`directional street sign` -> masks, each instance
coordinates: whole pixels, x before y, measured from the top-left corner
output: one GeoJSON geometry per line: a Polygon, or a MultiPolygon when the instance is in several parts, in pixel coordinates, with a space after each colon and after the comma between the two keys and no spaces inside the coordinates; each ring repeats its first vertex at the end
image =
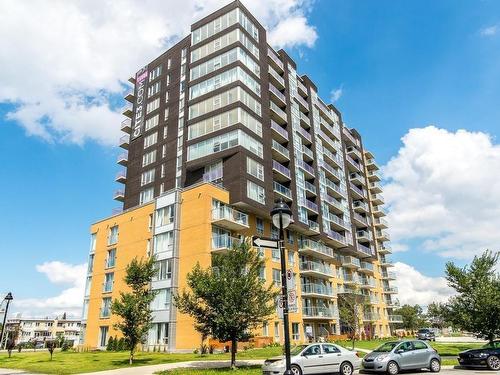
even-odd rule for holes
{"type": "Polygon", "coordinates": [[[279,240],[270,238],[258,237],[253,236],[255,237],[252,237],[252,242],[253,246],[258,247],[262,247],[274,249],[279,249],[279,240]]]}

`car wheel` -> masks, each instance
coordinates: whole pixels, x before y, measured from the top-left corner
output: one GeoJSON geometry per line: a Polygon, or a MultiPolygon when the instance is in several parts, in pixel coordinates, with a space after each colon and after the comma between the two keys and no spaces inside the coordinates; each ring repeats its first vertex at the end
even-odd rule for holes
{"type": "Polygon", "coordinates": [[[353,373],[353,367],[351,363],[347,362],[343,362],[340,367],[340,374],[343,375],[352,375],[353,373]]]}
{"type": "Polygon", "coordinates": [[[486,362],[489,369],[492,370],[496,371],[500,370],[500,359],[498,356],[494,355],[488,357],[486,362]]]}
{"type": "Polygon", "coordinates": [[[430,361],[430,365],[429,368],[431,372],[439,372],[441,367],[440,363],[438,359],[435,358],[430,361]]]}
{"type": "Polygon", "coordinates": [[[387,373],[390,375],[397,375],[399,371],[399,367],[397,363],[393,361],[390,361],[387,366],[387,373]]]}
{"type": "Polygon", "coordinates": [[[293,375],[302,375],[302,372],[301,368],[297,365],[291,365],[291,371],[293,375]]]}

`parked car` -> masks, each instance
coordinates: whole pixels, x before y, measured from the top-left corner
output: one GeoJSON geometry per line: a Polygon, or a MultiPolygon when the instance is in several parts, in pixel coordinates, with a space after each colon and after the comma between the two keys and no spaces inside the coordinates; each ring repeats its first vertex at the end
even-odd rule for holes
{"type": "Polygon", "coordinates": [[[439,372],[441,368],[441,359],[438,353],[427,343],[421,340],[406,340],[404,341],[391,341],[385,343],[364,357],[362,363],[362,369],[367,371],[380,372],[386,372],[390,375],[396,375],[401,370],[419,369],[426,368],[433,372],[439,372]]]}
{"type": "MultiPolygon", "coordinates": [[[[342,375],[352,375],[355,370],[359,369],[361,361],[357,353],[337,345],[329,343],[311,343],[297,346],[291,350],[291,368],[293,375],[319,374],[330,373],[339,373],[342,375]]],[[[285,360],[284,356],[281,356],[273,358],[267,359],[262,367],[263,375],[282,375],[285,370],[285,360]]]]}
{"type": "Polygon", "coordinates": [[[420,340],[424,340],[435,341],[435,334],[432,330],[428,329],[421,329],[417,331],[416,338],[420,340]]]}
{"type": "Polygon", "coordinates": [[[497,340],[484,345],[482,348],[476,349],[472,349],[464,351],[459,353],[458,361],[461,366],[472,366],[487,367],[491,370],[495,370],[496,371],[500,370],[500,340],[497,340]]]}

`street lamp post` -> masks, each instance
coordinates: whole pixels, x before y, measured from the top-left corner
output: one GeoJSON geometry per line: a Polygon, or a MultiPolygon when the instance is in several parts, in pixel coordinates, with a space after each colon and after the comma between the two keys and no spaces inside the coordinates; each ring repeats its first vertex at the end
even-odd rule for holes
{"type": "Polygon", "coordinates": [[[14,299],[10,291],[3,300],[7,301],[4,315],[3,320],[3,322],[0,334],[0,348],[2,348],[2,345],[4,336],[6,320],[9,306],[10,302],[14,299]]]}
{"type": "Polygon", "coordinates": [[[287,291],[286,272],[287,272],[286,265],[284,238],[284,229],[288,227],[291,221],[292,213],[287,204],[281,199],[276,202],[276,203],[271,212],[271,215],[274,226],[279,229],[280,258],[281,262],[281,275],[282,293],[283,315],[284,334],[285,354],[285,363],[286,365],[284,375],[293,375],[291,369],[290,341],[289,324],[288,289],[287,291]]]}

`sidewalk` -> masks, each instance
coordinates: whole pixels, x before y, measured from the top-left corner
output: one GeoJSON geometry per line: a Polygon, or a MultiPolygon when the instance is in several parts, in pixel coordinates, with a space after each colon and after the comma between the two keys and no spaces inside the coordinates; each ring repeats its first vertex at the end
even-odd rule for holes
{"type": "MultiPolygon", "coordinates": [[[[103,371],[91,373],[87,373],[84,375],[151,375],[158,371],[169,370],[180,368],[198,368],[203,369],[230,367],[230,361],[190,361],[188,362],[181,362],[147,366],[142,366],[103,371]]],[[[262,365],[265,360],[248,360],[246,361],[237,361],[237,366],[262,365]]],[[[1,371],[0,375],[4,375],[1,371]]]]}
{"type": "Polygon", "coordinates": [[[25,375],[44,375],[42,374],[35,374],[27,372],[25,372],[25,370],[6,369],[4,369],[0,368],[0,375],[16,375],[20,374],[25,375]]]}

